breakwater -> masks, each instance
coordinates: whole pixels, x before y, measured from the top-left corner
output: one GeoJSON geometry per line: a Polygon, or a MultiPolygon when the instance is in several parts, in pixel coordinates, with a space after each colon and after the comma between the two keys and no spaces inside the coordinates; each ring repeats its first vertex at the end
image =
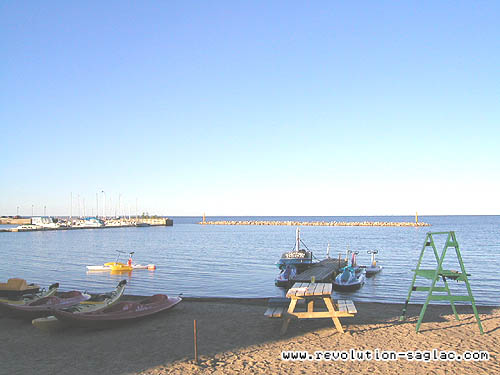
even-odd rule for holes
{"type": "Polygon", "coordinates": [[[332,221],[328,222],[324,221],[312,221],[308,222],[290,221],[268,221],[256,220],[230,221],[223,220],[221,221],[205,221],[199,222],[199,224],[206,225],[246,225],[269,226],[349,226],[382,227],[426,227],[431,225],[423,222],[384,222],[378,221],[374,222],[370,221],[354,222],[344,222],[332,221]]]}

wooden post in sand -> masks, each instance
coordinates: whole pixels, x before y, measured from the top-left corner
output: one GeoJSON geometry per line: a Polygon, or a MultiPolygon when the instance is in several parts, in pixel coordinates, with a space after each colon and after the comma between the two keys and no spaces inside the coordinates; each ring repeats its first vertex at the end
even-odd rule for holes
{"type": "Polygon", "coordinates": [[[197,341],[197,323],[195,319],[194,322],[194,327],[193,325],[194,331],[194,352],[195,362],[198,363],[198,358],[197,341]]]}

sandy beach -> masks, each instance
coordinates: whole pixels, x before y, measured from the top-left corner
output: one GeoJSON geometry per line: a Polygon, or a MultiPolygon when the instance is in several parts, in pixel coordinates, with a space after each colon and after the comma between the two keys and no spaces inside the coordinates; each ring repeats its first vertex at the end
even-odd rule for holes
{"type": "Polygon", "coordinates": [[[0,348],[1,373],[10,374],[194,374],[259,374],[263,373],[308,374],[374,373],[449,374],[461,373],[486,374],[499,373],[500,323],[500,307],[478,307],[485,333],[481,336],[470,306],[459,306],[460,322],[454,319],[450,306],[431,305],[428,309],[420,333],[414,332],[420,305],[410,305],[407,321],[398,322],[402,304],[357,303],[358,314],[354,317],[340,319],[347,333],[340,334],[335,331],[331,319],[293,320],[286,334],[280,337],[279,331],[282,320],[266,318],[263,314],[266,308],[265,300],[224,299],[184,300],[177,307],[153,318],[131,325],[97,331],[66,329],[52,334],[40,331],[27,322],[5,317],[0,318],[2,337],[0,348]],[[283,361],[280,352],[288,350],[308,351],[311,355],[318,351],[349,351],[349,349],[379,351],[452,350],[460,354],[466,351],[483,350],[489,352],[490,359],[486,361],[439,362],[409,361],[402,359],[391,361],[283,361]],[[197,319],[199,364],[193,361],[193,319],[197,319]]]}

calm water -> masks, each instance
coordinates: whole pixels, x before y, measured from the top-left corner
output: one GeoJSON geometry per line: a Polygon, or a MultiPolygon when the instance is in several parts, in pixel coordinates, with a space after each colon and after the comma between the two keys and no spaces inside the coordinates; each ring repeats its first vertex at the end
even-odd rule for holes
{"type": "MultiPolygon", "coordinates": [[[[0,282],[12,277],[19,277],[45,286],[57,280],[63,290],[79,289],[94,292],[110,291],[123,277],[129,281],[127,293],[146,295],[156,293],[177,294],[182,293],[186,296],[268,297],[282,294],[282,290],[274,286],[274,279],[278,271],[276,264],[282,253],[293,249],[295,237],[295,227],[281,226],[198,226],[199,218],[176,217],[172,227],[121,228],[15,233],[0,233],[0,282]],[[116,258],[115,250],[134,251],[137,263],[156,263],[156,271],[136,270],[131,274],[87,273],[85,265],[98,265],[116,258]]],[[[470,281],[477,303],[484,305],[500,305],[500,281],[498,275],[500,268],[500,216],[427,216],[419,219],[433,225],[426,228],[374,227],[301,227],[301,239],[319,260],[326,256],[326,244],[330,243],[332,257],[337,257],[340,251],[344,255],[347,248],[360,251],[357,264],[368,264],[370,259],[367,250],[379,249],[378,262],[384,266],[382,273],[368,280],[364,287],[348,296],[353,300],[399,303],[404,302],[425,236],[428,231],[456,231],[466,269],[471,274],[470,281]]],[[[251,218],[256,220],[345,221],[413,221],[414,217],[273,217],[251,218]]],[[[447,268],[459,269],[453,249],[447,255],[447,268]]],[[[451,281],[452,291],[466,294],[465,284],[451,281]]],[[[425,260],[426,268],[434,268],[435,262],[432,252],[428,251],[425,260]]],[[[411,301],[423,301],[426,293],[414,293],[411,301]]],[[[223,219],[243,220],[248,218],[210,218],[208,220],[223,219]]],[[[438,244],[440,253],[444,241],[438,244]]],[[[418,285],[427,285],[425,280],[418,285]]]]}

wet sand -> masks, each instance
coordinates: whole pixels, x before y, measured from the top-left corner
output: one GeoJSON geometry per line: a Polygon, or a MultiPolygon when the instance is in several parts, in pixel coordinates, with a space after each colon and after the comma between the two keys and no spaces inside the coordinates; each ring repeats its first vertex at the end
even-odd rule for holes
{"type": "Polygon", "coordinates": [[[358,314],[352,318],[340,318],[347,333],[337,334],[330,319],[293,320],[284,336],[279,335],[281,320],[264,318],[265,300],[222,299],[185,300],[173,309],[155,317],[132,325],[97,331],[70,329],[48,334],[33,327],[30,323],[0,316],[1,339],[0,344],[1,373],[10,374],[223,374],[256,374],[269,373],[292,374],[323,374],[362,373],[389,374],[393,373],[430,374],[453,374],[457,373],[484,374],[500,373],[499,355],[500,347],[500,307],[478,307],[485,334],[481,336],[470,306],[459,306],[460,321],[456,321],[449,306],[432,305],[428,308],[420,333],[414,332],[421,306],[410,304],[407,321],[399,322],[402,304],[356,303],[358,314]],[[453,350],[459,354],[468,350],[484,350],[490,353],[489,361],[431,362],[399,360],[393,361],[283,361],[280,354],[284,350],[303,350],[312,354],[316,351],[339,351],[348,349],[389,351],[426,350],[453,350]],[[197,319],[199,364],[193,361],[193,319],[197,319]]]}

